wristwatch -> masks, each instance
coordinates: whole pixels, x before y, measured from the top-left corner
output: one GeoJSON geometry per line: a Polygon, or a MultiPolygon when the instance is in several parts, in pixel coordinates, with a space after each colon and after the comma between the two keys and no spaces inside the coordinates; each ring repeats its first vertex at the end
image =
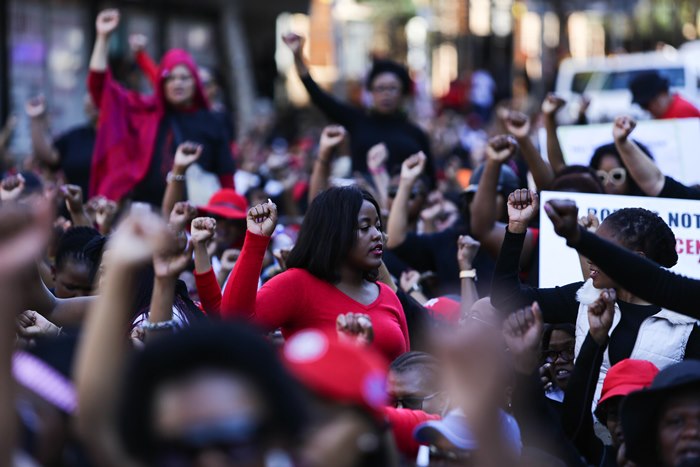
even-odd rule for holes
{"type": "Polygon", "coordinates": [[[459,275],[460,279],[476,279],[477,275],[476,273],[476,269],[472,269],[468,270],[462,270],[459,275]]]}

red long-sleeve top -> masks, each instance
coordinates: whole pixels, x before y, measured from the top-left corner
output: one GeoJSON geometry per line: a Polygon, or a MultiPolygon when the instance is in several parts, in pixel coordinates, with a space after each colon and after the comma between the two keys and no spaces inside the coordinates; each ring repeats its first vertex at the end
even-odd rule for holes
{"type": "Polygon", "coordinates": [[[145,50],[141,50],[135,54],[135,60],[137,64],[148,79],[151,84],[154,88],[158,85],[159,81],[159,75],[158,77],[159,67],[155,62],[145,50]]]}
{"type": "Polygon", "coordinates": [[[194,271],[195,282],[198,294],[200,299],[201,307],[208,316],[220,317],[221,301],[221,289],[219,285],[215,274],[212,267],[206,272],[201,274],[194,271]]]}
{"type": "Polygon", "coordinates": [[[372,345],[390,361],[410,349],[407,325],[401,304],[393,291],[383,283],[378,283],[379,295],[373,303],[365,305],[354,300],[339,290],[332,284],[316,277],[304,269],[292,268],[274,277],[257,290],[258,281],[263,260],[270,238],[247,232],[243,248],[225,288],[221,305],[221,313],[224,318],[245,317],[268,329],[280,328],[285,338],[306,328],[335,329],[337,315],[351,312],[368,314],[372,321],[375,337],[372,345]]]}

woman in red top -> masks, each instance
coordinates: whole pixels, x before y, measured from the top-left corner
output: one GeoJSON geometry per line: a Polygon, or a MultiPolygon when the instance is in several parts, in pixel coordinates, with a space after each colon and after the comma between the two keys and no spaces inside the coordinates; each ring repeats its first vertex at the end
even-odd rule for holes
{"type": "Polygon", "coordinates": [[[371,317],[375,333],[374,345],[389,361],[410,349],[406,320],[399,300],[387,285],[376,281],[378,268],[382,265],[382,228],[378,205],[371,195],[355,187],[329,188],[314,199],[303,221],[297,243],[290,253],[287,263],[289,269],[270,280],[256,293],[263,258],[276,224],[277,214],[276,206],[270,202],[251,208],[248,213],[246,237],[242,251],[225,289],[221,306],[223,317],[244,316],[269,329],[281,328],[285,337],[305,328],[335,329],[337,315],[350,312],[363,313],[371,317]]]}
{"type": "Polygon", "coordinates": [[[234,166],[225,125],[209,109],[209,103],[204,93],[195,63],[187,52],[177,49],[170,50],[162,57],[153,96],[146,96],[125,90],[111,76],[107,63],[109,37],[119,25],[120,18],[118,10],[103,10],[98,16],[96,22],[97,35],[90,63],[88,87],[93,100],[100,110],[100,114],[91,171],[90,195],[101,195],[116,201],[126,197],[160,206],[167,183],[184,183],[184,173],[166,174],[172,168],[175,150],[181,143],[192,141],[202,146],[202,153],[196,162],[205,171],[217,174],[223,188],[233,188],[234,166]]]}

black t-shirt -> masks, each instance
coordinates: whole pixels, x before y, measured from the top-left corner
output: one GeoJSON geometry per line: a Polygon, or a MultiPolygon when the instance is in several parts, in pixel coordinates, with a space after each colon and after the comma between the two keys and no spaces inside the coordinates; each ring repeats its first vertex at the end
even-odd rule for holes
{"type": "Polygon", "coordinates": [[[666,175],[664,186],[658,197],[663,198],[690,199],[688,200],[700,200],[700,190],[696,188],[686,186],[666,175]]]}
{"type": "Polygon", "coordinates": [[[160,123],[155,146],[148,172],[145,177],[135,188],[132,199],[136,201],[146,202],[160,207],[166,187],[166,177],[172,166],[176,149],[179,144],[188,141],[203,145],[202,154],[196,163],[205,171],[219,175],[234,174],[234,164],[229,144],[229,135],[221,118],[214,113],[206,110],[199,110],[195,112],[170,112],[165,115],[160,123]]]}
{"type": "MultiPolygon", "coordinates": [[[[441,232],[429,234],[408,233],[403,243],[390,251],[412,268],[420,272],[429,271],[435,272],[438,282],[437,289],[432,291],[432,296],[455,294],[459,295],[461,291],[460,269],[457,259],[457,243],[459,236],[468,234],[468,229],[462,224],[458,224],[441,232]]],[[[491,280],[494,262],[486,253],[480,250],[474,259],[473,266],[477,271],[478,277],[476,284],[480,296],[488,296],[490,292],[491,280]]]]}
{"type": "Polygon", "coordinates": [[[390,173],[399,170],[403,161],[413,154],[423,150],[428,159],[424,171],[429,178],[432,187],[435,181],[435,170],[433,164],[428,137],[420,128],[412,123],[402,114],[383,115],[375,112],[368,112],[343,103],[323,91],[309,75],[303,77],[302,81],[314,104],[330,119],[346,128],[350,134],[350,141],[353,169],[363,173],[368,171],[366,162],[368,150],[373,146],[383,142],[387,147],[389,155],[386,166],[390,173]]]}
{"type": "Polygon", "coordinates": [[[92,156],[96,137],[96,131],[93,125],[88,124],[70,130],[58,137],[54,142],[54,147],[58,151],[60,159],[59,166],[66,176],[68,183],[80,186],[83,191],[83,196],[87,198],[88,194],[90,177],[92,156]]]}

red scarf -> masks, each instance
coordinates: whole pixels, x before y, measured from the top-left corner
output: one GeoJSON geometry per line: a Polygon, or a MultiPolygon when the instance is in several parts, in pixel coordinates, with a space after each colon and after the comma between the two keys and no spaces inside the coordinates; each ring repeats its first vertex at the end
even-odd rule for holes
{"type": "Polygon", "coordinates": [[[94,99],[100,110],[97,135],[93,154],[90,181],[90,196],[101,195],[117,202],[130,193],[147,174],[152,159],[160,122],[165,113],[167,105],[164,93],[165,79],[176,65],[185,65],[195,79],[195,94],[191,110],[209,109],[209,103],[205,95],[194,61],[186,51],[179,49],[172,49],[165,54],[161,61],[154,95],[146,96],[124,89],[112,77],[109,71],[105,73],[91,72],[88,78],[88,86],[94,99]]]}

